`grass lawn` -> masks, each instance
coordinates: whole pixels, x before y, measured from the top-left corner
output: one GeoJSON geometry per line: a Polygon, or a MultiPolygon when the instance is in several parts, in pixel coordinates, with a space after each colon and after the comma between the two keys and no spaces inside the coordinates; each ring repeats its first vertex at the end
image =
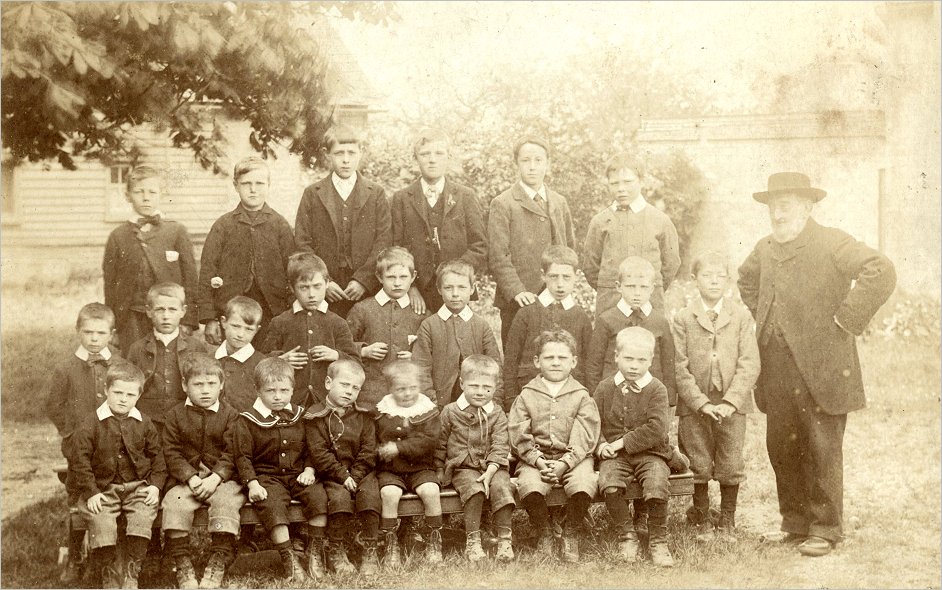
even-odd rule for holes
{"type": "MultiPolygon", "coordinates": [[[[489,562],[471,565],[461,559],[461,534],[457,520],[446,533],[446,562],[436,568],[415,561],[402,573],[385,572],[370,581],[359,577],[327,578],[329,587],[677,587],[940,587],[940,371],[938,342],[922,343],[873,337],[860,343],[869,408],[849,416],[845,439],[845,540],[833,554],[819,559],[802,558],[792,549],[757,544],[758,533],[777,528],[779,522],[773,478],[765,450],[765,420],[761,414],[750,415],[746,449],[748,479],[740,494],[738,544],[727,546],[697,544],[683,523],[687,500],[677,499],[671,501],[671,548],[678,565],[671,571],[656,570],[647,563],[624,567],[613,560],[613,537],[603,505],[592,507],[596,525],[583,542],[583,561],[574,567],[540,559],[519,546],[517,562],[501,567],[489,562]]],[[[72,323],[79,303],[100,297],[94,284],[69,285],[64,292],[16,292],[3,297],[2,413],[3,435],[3,510],[0,584],[6,587],[58,587],[57,547],[65,542],[65,498],[60,488],[48,482],[47,463],[58,460],[58,439],[43,418],[42,404],[49,367],[74,347],[72,323]]],[[[260,560],[240,564],[240,572],[226,578],[228,587],[283,587],[272,564],[260,560]]],[[[526,516],[518,510],[515,534],[526,534],[526,516]]],[[[173,580],[167,575],[156,582],[169,585],[173,580]]]]}

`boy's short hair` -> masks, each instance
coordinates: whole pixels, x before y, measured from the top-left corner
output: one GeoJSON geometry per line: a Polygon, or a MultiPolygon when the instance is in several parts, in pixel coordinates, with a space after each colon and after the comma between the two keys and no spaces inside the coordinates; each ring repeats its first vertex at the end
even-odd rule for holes
{"type": "Polygon", "coordinates": [[[328,365],[326,376],[334,380],[341,370],[347,370],[364,378],[365,378],[365,372],[361,364],[355,360],[348,358],[341,358],[328,365]]]}
{"type": "Polygon", "coordinates": [[[405,374],[411,374],[418,377],[420,373],[420,367],[413,361],[405,359],[397,359],[386,365],[382,368],[382,372],[386,380],[387,384],[391,384],[394,379],[405,374]]]}
{"type": "Polygon", "coordinates": [[[420,148],[426,144],[443,141],[450,146],[450,140],[447,134],[442,130],[434,128],[425,128],[418,133],[413,143],[413,154],[417,155],[420,148]]]}
{"type": "Polygon", "coordinates": [[[320,274],[326,282],[330,280],[326,264],[320,257],[311,252],[297,252],[289,256],[287,267],[287,276],[290,287],[294,287],[299,280],[312,280],[316,274],[320,274]]]}
{"type": "Polygon", "coordinates": [[[514,147],[514,161],[516,162],[518,158],[520,149],[527,144],[533,144],[542,147],[546,153],[547,158],[549,158],[551,150],[549,142],[541,137],[533,135],[528,135],[519,140],[514,147]]]}
{"type": "Polygon", "coordinates": [[[334,148],[337,144],[356,144],[362,148],[362,134],[357,130],[347,125],[339,124],[331,127],[325,132],[323,144],[328,152],[334,148]]]}
{"type": "Polygon", "coordinates": [[[621,330],[616,334],[615,345],[616,352],[619,352],[623,346],[630,342],[638,342],[650,347],[651,354],[653,355],[656,344],[656,339],[652,332],[640,326],[631,326],[621,330]]]}
{"type": "Polygon", "coordinates": [[[153,166],[145,165],[140,165],[135,167],[125,176],[126,188],[127,191],[131,191],[135,185],[149,178],[159,178],[162,186],[164,179],[163,171],[153,166]]]}
{"type": "Polygon", "coordinates": [[[725,255],[719,252],[710,250],[700,253],[694,259],[691,266],[691,272],[695,277],[702,268],[708,265],[714,265],[721,266],[729,275],[729,258],[725,255]]]}
{"type": "Polygon", "coordinates": [[[79,311],[76,322],[76,328],[78,331],[86,320],[105,320],[109,322],[112,330],[115,328],[115,316],[111,308],[101,303],[95,302],[84,305],[79,311]]]}
{"type": "Polygon", "coordinates": [[[552,330],[544,331],[534,338],[533,343],[538,356],[541,354],[545,345],[551,343],[561,343],[566,345],[575,357],[579,355],[578,344],[574,336],[568,330],[560,329],[552,330]]]}
{"type": "Polygon", "coordinates": [[[552,264],[571,265],[574,271],[579,269],[579,261],[578,254],[571,248],[567,246],[557,244],[547,247],[543,252],[541,256],[541,268],[545,273],[552,264]]]}
{"type": "Polygon", "coordinates": [[[644,163],[639,157],[625,152],[614,154],[606,163],[605,168],[605,177],[609,178],[611,174],[623,169],[628,169],[634,172],[639,179],[643,179],[645,172],[645,167],[644,163]]]}
{"type": "Polygon", "coordinates": [[[267,172],[269,183],[270,181],[271,173],[266,161],[256,156],[251,156],[242,159],[236,163],[233,169],[233,182],[237,182],[241,177],[250,172],[256,170],[263,170],[267,172]]]}
{"type": "Polygon", "coordinates": [[[186,305],[186,296],[185,289],[180,285],[176,283],[168,281],[164,281],[152,285],[147,292],[146,303],[148,307],[152,306],[157,297],[161,296],[168,297],[172,297],[178,299],[182,305],[186,305]]]}
{"type": "Polygon", "coordinates": [[[278,357],[267,357],[259,362],[254,371],[253,378],[256,389],[260,389],[265,385],[272,382],[281,381],[289,381],[293,387],[294,381],[294,370],[290,364],[285,360],[278,357]]]}
{"type": "Polygon", "coordinates": [[[414,256],[406,249],[400,246],[392,246],[382,249],[377,256],[376,265],[376,276],[380,277],[390,268],[397,265],[405,266],[410,272],[415,270],[414,256]]]}
{"type": "Polygon", "coordinates": [[[225,379],[224,371],[220,363],[212,356],[204,352],[195,351],[182,354],[180,360],[181,374],[184,384],[188,383],[191,378],[198,376],[216,376],[222,384],[225,379]]]}
{"type": "Polygon", "coordinates": [[[656,272],[652,264],[647,260],[638,256],[629,256],[622,260],[618,268],[618,281],[622,282],[627,275],[636,272],[645,272],[653,280],[656,276],[656,272]]]}
{"type": "Polygon", "coordinates": [[[472,354],[463,360],[460,367],[460,378],[465,379],[478,375],[493,377],[496,381],[499,377],[501,369],[499,363],[490,356],[479,354],[472,354]]]}
{"type": "Polygon", "coordinates": [[[110,388],[116,381],[135,382],[139,385],[139,392],[142,390],[145,379],[143,372],[135,365],[123,359],[115,359],[109,366],[106,374],[105,381],[106,389],[110,388]]]}
{"type": "Polygon", "coordinates": [[[469,280],[469,284],[473,287],[475,280],[475,271],[472,265],[460,259],[456,259],[444,262],[439,265],[436,271],[436,286],[441,287],[443,277],[447,274],[456,274],[462,276],[466,276],[469,280]]]}
{"type": "Polygon", "coordinates": [[[258,326],[263,316],[263,311],[260,304],[255,300],[243,295],[239,295],[231,298],[226,304],[225,313],[226,318],[230,319],[237,316],[243,321],[254,326],[258,326]]]}

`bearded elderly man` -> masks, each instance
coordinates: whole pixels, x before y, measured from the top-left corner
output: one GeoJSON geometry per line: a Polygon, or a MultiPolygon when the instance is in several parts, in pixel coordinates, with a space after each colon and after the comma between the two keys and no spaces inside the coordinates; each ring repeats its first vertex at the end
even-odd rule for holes
{"type": "Polygon", "coordinates": [[[838,229],[820,225],[810,217],[814,204],[826,196],[825,191],[813,187],[805,174],[786,172],[770,175],[767,191],[754,193],[754,199],[768,206],[773,234],[760,240],[738,271],[742,299],[756,319],[762,367],[755,394],[756,406],[767,415],[767,451],[775,474],[782,531],[766,534],[763,540],[796,543],[802,556],[820,556],[829,553],[842,536],[843,480],[842,442],[848,413],[866,406],[855,337],[863,332],[871,318],[892,293],[896,282],[894,266],[886,257],[838,229]]]}

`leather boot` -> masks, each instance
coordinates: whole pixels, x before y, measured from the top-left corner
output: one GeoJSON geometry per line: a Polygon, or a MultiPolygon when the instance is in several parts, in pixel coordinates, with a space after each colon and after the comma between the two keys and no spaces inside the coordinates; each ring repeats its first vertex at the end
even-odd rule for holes
{"type": "Polygon", "coordinates": [[[618,555],[625,563],[634,563],[640,559],[641,551],[641,546],[636,533],[633,527],[633,523],[629,521],[623,524],[618,527],[618,555]]]}
{"type": "Polygon", "coordinates": [[[288,581],[296,583],[303,583],[305,580],[304,570],[301,565],[296,554],[289,544],[288,547],[279,549],[279,554],[281,559],[282,571],[283,575],[288,581]]]}
{"type": "Polygon", "coordinates": [[[563,562],[572,563],[579,563],[579,538],[574,531],[569,530],[565,530],[562,537],[562,543],[561,558],[563,562]]]}
{"type": "Polygon", "coordinates": [[[324,547],[325,541],[322,537],[320,538],[309,537],[305,551],[306,567],[306,572],[309,577],[315,580],[321,579],[326,574],[324,564],[324,547]]]}
{"type": "Polygon", "coordinates": [[[668,547],[667,530],[667,501],[652,499],[647,502],[649,515],[648,521],[649,535],[649,546],[652,562],[655,566],[667,568],[673,567],[674,561],[668,547]]]}
{"type": "Polygon", "coordinates": [[[428,562],[432,564],[441,563],[443,560],[441,530],[437,528],[433,528],[429,533],[427,546],[426,549],[426,557],[428,562]]]}
{"type": "Polygon", "coordinates": [[[541,554],[548,557],[553,557],[555,553],[555,538],[551,530],[547,527],[538,532],[538,536],[537,551],[541,554]]]}
{"type": "Polygon", "coordinates": [[[363,548],[362,558],[360,568],[360,574],[364,576],[373,576],[378,573],[379,565],[377,546],[377,540],[374,538],[361,538],[359,533],[356,540],[363,548]]]}
{"type": "Polygon", "coordinates": [[[472,562],[476,562],[486,558],[486,555],[482,547],[480,531],[475,531],[467,534],[465,552],[465,557],[472,562]]]}
{"type": "Polygon", "coordinates": [[[724,510],[721,511],[719,521],[716,530],[718,539],[723,542],[728,543],[736,543],[737,541],[735,534],[735,512],[724,510]]]}
{"type": "Polygon", "coordinates": [[[196,575],[191,558],[187,555],[178,555],[173,558],[174,565],[176,572],[176,578],[178,587],[182,589],[192,589],[200,587],[196,575]]]}
{"type": "Polygon", "coordinates": [[[503,562],[508,562],[514,560],[514,553],[512,543],[512,529],[508,527],[497,526],[497,531],[498,539],[497,543],[496,560],[503,562]]]}
{"type": "Polygon", "coordinates": [[[143,557],[128,557],[126,560],[124,585],[123,588],[135,590],[138,588],[138,582],[141,570],[143,559],[143,557]]]}
{"type": "Polygon", "coordinates": [[[383,563],[384,567],[389,568],[399,568],[401,563],[397,531],[398,531],[398,521],[396,527],[392,529],[386,529],[383,533],[385,548],[383,563]]]}
{"type": "Polygon", "coordinates": [[[120,566],[115,560],[111,560],[101,565],[102,588],[111,589],[122,588],[124,580],[120,566]]]}
{"type": "Polygon", "coordinates": [[[340,539],[330,539],[327,550],[327,561],[330,568],[337,574],[356,574],[356,569],[349,560],[342,542],[340,539]]]}

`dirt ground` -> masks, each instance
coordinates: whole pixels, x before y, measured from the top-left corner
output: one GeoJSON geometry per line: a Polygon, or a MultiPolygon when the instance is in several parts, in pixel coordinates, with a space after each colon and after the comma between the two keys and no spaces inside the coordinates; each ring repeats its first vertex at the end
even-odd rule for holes
{"type": "Polygon", "coordinates": [[[38,424],[6,423],[2,429],[2,496],[0,496],[0,509],[3,521],[13,516],[25,507],[50,497],[56,492],[64,488],[52,470],[54,466],[65,464],[59,449],[60,440],[54,426],[50,424],[38,424]]]}

